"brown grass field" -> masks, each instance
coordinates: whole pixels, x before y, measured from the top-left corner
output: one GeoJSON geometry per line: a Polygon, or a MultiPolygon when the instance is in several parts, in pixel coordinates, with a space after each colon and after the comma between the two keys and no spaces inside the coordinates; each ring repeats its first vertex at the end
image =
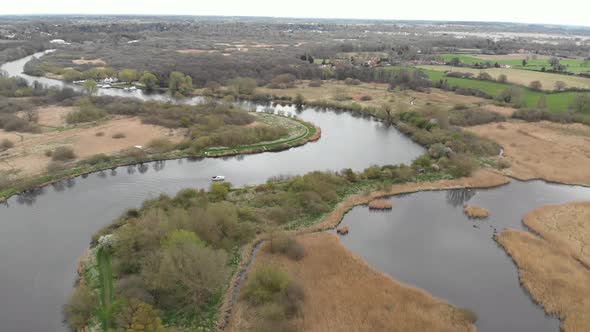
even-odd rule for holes
{"type": "Polygon", "coordinates": [[[465,129],[482,136],[490,138],[503,146],[506,158],[510,161],[511,166],[504,170],[505,174],[523,180],[537,179],[570,184],[590,184],[590,127],[580,124],[564,124],[548,122],[527,123],[513,121],[503,122],[501,126],[495,123],[471,127],[465,129]]]}
{"type": "Polygon", "coordinates": [[[24,177],[35,176],[44,173],[52,159],[44,154],[48,150],[52,151],[61,146],[71,147],[77,157],[73,162],[87,158],[93,155],[101,153],[111,155],[136,145],[145,145],[153,139],[165,137],[174,142],[180,142],[183,137],[183,132],[158,126],[142,124],[140,118],[117,117],[96,123],[81,124],[77,126],[67,126],[64,119],[66,114],[75,108],[69,107],[50,107],[39,108],[39,124],[44,130],[39,134],[6,132],[0,129],[0,141],[5,138],[14,142],[15,146],[4,152],[0,158],[0,171],[14,171],[19,170],[18,177],[24,177]],[[111,137],[118,133],[124,133],[125,137],[117,139],[111,137]],[[98,137],[97,133],[104,133],[98,137]]]}
{"type": "MultiPolygon", "coordinates": [[[[422,290],[403,284],[372,268],[360,258],[352,254],[343,246],[335,235],[323,232],[299,236],[297,241],[305,247],[306,256],[300,261],[291,260],[282,255],[271,254],[263,246],[249,274],[264,264],[271,264],[288,273],[291,277],[302,285],[306,295],[302,315],[292,319],[295,330],[308,331],[469,331],[476,330],[469,320],[470,315],[467,311],[454,307],[422,290]]],[[[258,318],[256,311],[243,300],[238,302],[234,318],[226,331],[253,331],[252,327],[258,318]]]]}
{"type": "Polygon", "coordinates": [[[478,104],[489,103],[489,101],[484,99],[470,96],[463,96],[437,89],[432,89],[430,93],[424,93],[413,91],[408,91],[396,92],[388,91],[388,85],[377,83],[363,83],[359,85],[347,85],[339,81],[324,81],[321,87],[308,87],[308,81],[298,81],[294,88],[280,89],[272,89],[265,87],[257,88],[256,92],[278,96],[284,96],[293,98],[300,93],[306,101],[311,102],[327,101],[336,102],[344,106],[355,103],[368,107],[380,107],[385,103],[390,103],[394,106],[400,104],[409,109],[421,107],[428,103],[435,104],[444,108],[449,108],[457,104],[478,104]],[[341,101],[336,101],[335,96],[346,96],[352,99],[341,101]],[[369,96],[371,100],[361,101],[362,96],[369,96]]]}
{"type": "Polygon", "coordinates": [[[566,83],[567,87],[584,88],[590,88],[590,79],[588,78],[550,73],[546,73],[535,71],[510,68],[498,68],[476,69],[464,67],[458,67],[431,65],[426,65],[417,67],[437,71],[446,71],[472,73],[476,76],[481,72],[486,72],[496,79],[502,74],[506,75],[509,82],[520,85],[529,86],[530,82],[537,80],[542,83],[542,89],[548,91],[555,90],[555,82],[562,81],[566,83]]]}
{"type": "Polygon", "coordinates": [[[486,209],[478,206],[469,205],[465,205],[463,209],[464,212],[469,218],[474,219],[482,219],[486,218],[490,216],[489,210],[486,209]]]}
{"type": "Polygon", "coordinates": [[[513,259],[518,267],[519,277],[522,284],[530,293],[534,300],[541,304],[547,313],[558,315],[561,321],[561,329],[566,332],[575,331],[590,331],[590,250],[588,246],[590,242],[590,202],[578,202],[559,205],[553,205],[542,207],[527,214],[522,221],[539,236],[531,233],[513,230],[505,230],[496,239],[513,259]]]}

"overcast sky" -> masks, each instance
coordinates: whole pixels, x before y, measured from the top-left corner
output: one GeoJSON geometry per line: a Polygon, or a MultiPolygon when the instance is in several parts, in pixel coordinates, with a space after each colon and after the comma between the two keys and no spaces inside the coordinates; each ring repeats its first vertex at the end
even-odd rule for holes
{"type": "Polygon", "coordinates": [[[0,14],[140,14],[169,15],[212,15],[235,16],[264,16],[287,17],[328,18],[397,19],[436,20],[489,21],[562,24],[590,26],[590,0],[563,0],[559,1],[535,0],[500,0],[488,1],[466,0],[402,0],[344,1],[310,0],[172,0],[159,1],[153,0],[100,0],[92,1],[70,0],[2,0],[0,14]]]}

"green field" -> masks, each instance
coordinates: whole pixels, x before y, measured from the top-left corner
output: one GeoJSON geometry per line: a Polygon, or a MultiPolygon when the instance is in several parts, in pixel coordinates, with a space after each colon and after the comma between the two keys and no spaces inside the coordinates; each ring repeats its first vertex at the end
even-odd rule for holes
{"type": "Polygon", "coordinates": [[[498,68],[476,69],[468,67],[456,67],[441,65],[424,65],[416,67],[423,69],[447,72],[449,71],[470,73],[476,76],[482,72],[490,74],[496,81],[502,74],[506,76],[509,83],[527,86],[533,81],[538,81],[542,83],[542,89],[548,91],[554,91],[556,82],[561,81],[565,83],[568,88],[590,89],[590,78],[575,76],[535,71],[510,68],[498,68]]]}
{"type": "MultiPolygon", "coordinates": [[[[472,79],[446,77],[443,72],[430,70],[423,70],[429,77],[432,81],[446,80],[452,86],[464,88],[472,88],[480,90],[492,96],[496,96],[512,85],[502,83],[472,79]]],[[[576,96],[576,92],[562,92],[560,93],[550,93],[546,94],[546,105],[548,110],[552,112],[563,112],[568,110],[569,106],[576,96]]],[[[524,106],[533,108],[537,106],[539,99],[544,93],[526,88],[523,88],[524,96],[524,106]]]]}
{"type": "MultiPolygon", "coordinates": [[[[522,60],[526,58],[524,54],[521,59],[493,59],[493,55],[488,58],[484,55],[480,57],[476,57],[468,55],[458,54],[441,54],[437,56],[444,61],[447,62],[454,58],[459,58],[462,63],[469,65],[477,63],[484,63],[486,62],[497,63],[501,65],[508,65],[513,68],[531,70],[541,71],[542,67],[550,69],[549,61],[546,59],[529,60],[526,66],[522,66],[522,60]]],[[[576,73],[581,73],[590,72],[590,63],[580,59],[564,59],[560,59],[560,63],[567,66],[567,72],[576,73]]]]}

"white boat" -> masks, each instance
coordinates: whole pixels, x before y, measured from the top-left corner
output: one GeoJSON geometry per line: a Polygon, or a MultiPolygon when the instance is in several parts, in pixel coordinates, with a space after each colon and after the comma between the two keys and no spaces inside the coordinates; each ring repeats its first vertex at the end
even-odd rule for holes
{"type": "Polygon", "coordinates": [[[213,176],[211,180],[212,181],[224,181],[225,179],[225,177],[220,175],[216,175],[218,176],[213,176]]]}

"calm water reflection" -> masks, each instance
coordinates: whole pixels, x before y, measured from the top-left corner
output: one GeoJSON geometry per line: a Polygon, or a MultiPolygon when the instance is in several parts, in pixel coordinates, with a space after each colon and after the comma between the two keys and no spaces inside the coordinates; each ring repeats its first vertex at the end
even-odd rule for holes
{"type": "Polygon", "coordinates": [[[478,331],[559,331],[559,321],[555,318],[545,316],[542,309],[534,304],[519,284],[516,268],[511,260],[492,238],[494,233],[508,227],[525,230],[520,220],[529,211],[542,205],[562,203],[579,200],[590,200],[590,188],[550,184],[539,181],[529,182],[514,181],[508,185],[490,190],[453,190],[415,193],[391,198],[393,205],[391,212],[370,212],[366,206],[356,207],[344,217],[342,224],[350,227],[350,234],[340,238],[345,246],[378,269],[389,274],[397,280],[420,287],[456,305],[474,310],[479,316],[478,331]],[[471,221],[462,213],[462,206],[467,203],[490,209],[491,215],[487,220],[471,221]]]}

